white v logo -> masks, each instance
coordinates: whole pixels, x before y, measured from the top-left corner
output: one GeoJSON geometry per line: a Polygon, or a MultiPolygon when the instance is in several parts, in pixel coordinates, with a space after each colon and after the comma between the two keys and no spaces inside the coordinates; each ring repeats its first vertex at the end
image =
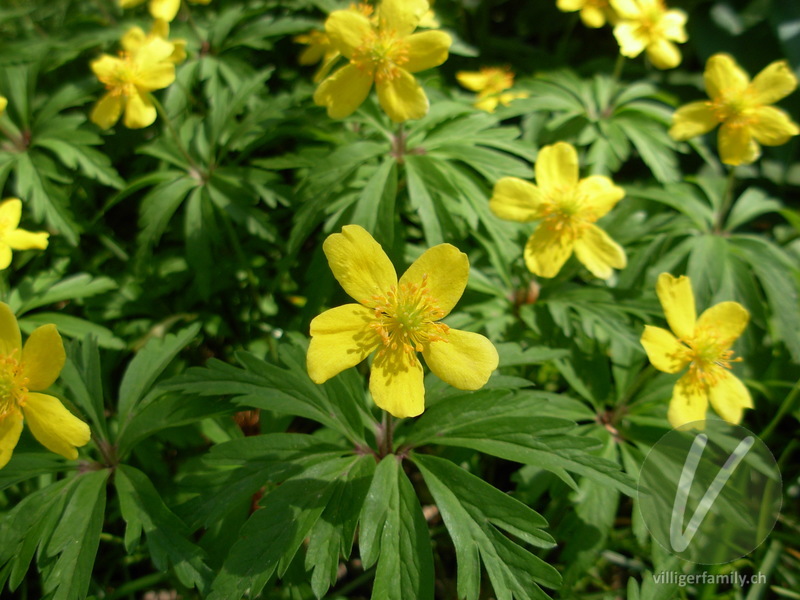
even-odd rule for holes
{"type": "Polygon", "coordinates": [[[679,482],[671,517],[670,530],[670,543],[674,551],[681,552],[687,548],[725,484],[741,461],[754,444],[754,437],[750,436],[742,439],[722,467],[701,499],[684,532],[682,530],[687,501],[694,477],[708,439],[705,434],[700,434],[694,440],[685,461],[679,482]]]}

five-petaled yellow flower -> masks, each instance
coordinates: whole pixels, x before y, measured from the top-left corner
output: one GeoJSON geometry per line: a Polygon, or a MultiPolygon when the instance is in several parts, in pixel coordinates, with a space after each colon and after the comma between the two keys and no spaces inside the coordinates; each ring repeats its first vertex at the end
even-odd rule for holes
{"type": "Polygon", "coordinates": [[[731,346],[743,331],[749,320],[749,312],[738,303],[729,301],[720,303],[704,311],[698,319],[690,280],[687,276],[674,277],[668,273],[662,273],[658,279],[656,291],[672,333],[664,328],[646,326],[641,340],[650,361],[656,369],[668,373],[677,373],[689,365],[689,370],[676,382],[668,413],[669,423],[676,428],[691,422],[704,421],[709,401],[717,413],[727,422],[737,424],[741,421],[744,408],[753,408],[751,396],[742,382],[729,371],[733,362],[731,346]]]}
{"type": "Polygon", "coordinates": [[[662,0],[609,0],[619,19],[614,28],[614,34],[620,47],[620,53],[624,56],[633,58],[645,51],[652,64],[658,69],[669,69],[678,66],[682,59],[680,51],[674,42],[683,43],[688,39],[684,28],[687,20],[687,14],[680,10],[668,9],[662,0]]]}
{"type": "Polygon", "coordinates": [[[354,10],[340,10],[332,12],[324,25],[333,46],[350,62],[322,82],[314,93],[314,103],[326,107],[330,118],[344,118],[353,113],[367,97],[374,81],[381,107],[395,123],[423,117],[428,112],[429,102],[422,88],[412,74],[440,65],[447,59],[451,38],[444,32],[431,30],[419,33],[413,33],[429,7],[427,0],[382,0],[374,20],[354,10]]]}
{"type": "Polygon", "coordinates": [[[169,23],[162,19],[155,19],[149,33],[145,33],[140,27],[136,26],[132,27],[125,33],[120,42],[123,49],[128,52],[134,52],[138,51],[152,39],[157,38],[162,40],[169,41],[173,44],[173,52],[167,60],[177,65],[183,62],[187,56],[185,49],[186,41],[182,39],[169,40],[169,23]]]}
{"type": "Polygon", "coordinates": [[[605,25],[607,21],[613,23],[617,19],[613,9],[610,4],[609,0],[557,0],[557,8],[563,12],[569,12],[580,11],[580,17],[585,26],[592,28],[599,28],[605,25]]]}
{"type": "MultiPolygon", "coordinates": [[[[180,8],[181,0],[150,0],[148,6],[149,12],[154,19],[159,19],[170,22],[175,18],[180,8]]],[[[119,0],[120,7],[124,9],[131,8],[141,4],[146,0],[119,0]]],[[[190,3],[208,5],[212,0],[189,0],[190,3]]]]}
{"type": "Polygon", "coordinates": [[[21,435],[24,419],[36,439],[51,451],[73,460],[78,456],[76,448],[85,445],[91,439],[89,426],[69,412],[57,398],[40,392],[50,387],[58,377],[66,359],[66,355],[60,335],[53,324],[41,326],[31,333],[23,348],[19,326],[13,313],[6,304],[0,302],[0,469],[8,463],[21,435]]]}
{"type": "Polygon", "coordinates": [[[124,125],[129,128],[145,128],[156,120],[157,111],[148,93],[168,86],[175,80],[174,45],[158,37],[154,37],[149,39],[134,52],[122,51],[118,57],[105,54],[91,63],[91,69],[108,90],[106,94],[95,106],[90,115],[91,120],[105,130],[117,122],[124,109],[124,125]]]}
{"type": "Polygon", "coordinates": [[[760,155],[760,144],[771,146],[781,145],[800,132],[797,126],[784,111],[770,105],[790,94],[797,88],[798,80],[785,60],[773,62],[758,74],[752,82],[731,56],[717,53],[708,60],[704,74],[705,88],[711,100],[692,102],[678,109],[673,116],[673,123],[669,133],[675,140],[685,140],[708,132],[721,123],[718,138],[718,146],[722,162],[731,165],[748,164],[754,162],[760,155]]]}
{"type": "Polygon", "coordinates": [[[473,91],[478,92],[478,96],[474,106],[489,113],[493,113],[498,105],[508,106],[514,100],[528,97],[528,92],[504,92],[513,86],[514,80],[514,74],[509,68],[491,67],[483,67],[478,71],[461,71],[456,74],[456,78],[461,85],[473,91]]]}
{"type": "Polygon", "coordinates": [[[439,321],[450,313],[464,291],[468,278],[469,266],[468,257],[450,244],[441,244],[429,249],[414,262],[398,281],[395,269],[379,244],[361,226],[351,225],[325,239],[323,248],[334,275],[347,293],[360,303],[340,306],[322,313],[310,323],[311,340],[307,356],[308,374],[315,383],[322,383],[346,369],[355,366],[377,349],[371,368],[369,388],[376,404],[396,417],[413,417],[424,411],[423,369],[416,353],[421,351],[428,366],[438,377],[458,389],[474,390],[483,386],[498,364],[498,354],[491,342],[482,335],[450,328],[439,321]]]}
{"type": "Polygon", "coordinates": [[[579,180],[577,151],[569,144],[560,142],[541,149],[535,165],[536,185],[513,177],[502,178],[496,183],[490,203],[490,210],[500,218],[522,222],[541,221],[527,243],[523,254],[529,271],[543,277],[555,277],[573,252],[586,268],[598,278],[607,279],[612,275],[612,270],[626,267],[625,251],[594,223],[612,209],[624,197],[624,191],[605,176],[595,175],[579,180]]]}
{"type": "Polygon", "coordinates": [[[18,228],[21,216],[22,203],[19,199],[9,198],[0,203],[0,270],[5,269],[10,265],[12,258],[12,250],[47,249],[49,234],[45,232],[32,232],[18,228]]]}

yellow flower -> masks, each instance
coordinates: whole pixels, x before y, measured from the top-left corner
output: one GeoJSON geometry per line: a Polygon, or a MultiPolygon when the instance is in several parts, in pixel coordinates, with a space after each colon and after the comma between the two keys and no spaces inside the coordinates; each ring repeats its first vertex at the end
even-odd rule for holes
{"type": "Polygon", "coordinates": [[[31,431],[39,442],[51,451],[73,460],[78,456],[76,448],[85,445],[91,439],[89,426],[69,412],[57,398],[39,392],[47,389],[55,382],[65,362],[66,356],[61,338],[54,325],[50,324],[37,328],[22,347],[20,330],[13,312],[5,303],[0,303],[0,469],[7,464],[18,442],[25,418],[31,431]]]}
{"type": "Polygon", "coordinates": [[[579,180],[577,151],[569,144],[560,142],[541,149],[535,165],[536,185],[513,177],[502,178],[496,183],[489,207],[497,217],[519,222],[541,221],[527,243],[523,254],[529,270],[542,277],[555,277],[574,250],[577,258],[598,278],[607,279],[612,275],[612,268],[619,269],[626,267],[625,251],[594,223],[611,210],[624,195],[624,191],[605,176],[595,175],[579,180]]]}
{"type": "Polygon", "coordinates": [[[185,49],[186,41],[182,39],[169,40],[169,23],[162,19],[155,19],[151,28],[150,32],[146,34],[140,27],[136,26],[130,28],[124,35],[121,40],[121,45],[124,50],[128,52],[135,52],[139,50],[151,40],[155,38],[167,41],[171,41],[174,47],[173,52],[166,60],[177,65],[183,62],[187,56],[185,49]]]}
{"type": "Polygon", "coordinates": [[[97,77],[107,88],[107,93],[95,106],[90,115],[91,120],[105,130],[117,122],[124,108],[124,125],[129,128],[140,128],[147,127],[155,121],[157,115],[155,106],[149,96],[149,92],[169,86],[175,79],[175,66],[172,58],[175,50],[173,44],[157,37],[152,37],[134,52],[121,52],[119,58],[105,54],[91,63],[91,67],[97,77]]]}
{"type": "Polygon", "coordinates": [[[674,387],[668,413],[669,423],[676,428],[691,422],[704,420],[709,400],[717,413],[728,423],[739,424],[744,408],[753,408],[752,400],[747,389],[739,379],[729,372],[731,365],[733,352],[730,348],[743,331],[749,320],[749,312],[736,302],[722,302],[708,309],[697,319],[695,303],[690,280],[686,275],[676,278],[667,273],[662,273],[657,281],[656,291],[672,333],[664,328],[646,326],[641,340],[650,361],[656,369],[668,373],[677,373],[689,365],[687,373],[680,378],[674,387]]]}
{"type": "Polygon", "coordinates": [[[722,162],[732,165],[753,163],[760,155],[760,144],[771,146],[781,145],[800,132],[797,126],[784,111],[770,105],[790,94],[797,88],[798,80],[785,60],[773,62],[758,74],[752,82],[749,77],[728,54],[716,54],[708,60],[704,74],[705,88],[711,100],[693,102],[681,107],[674,113],[672,126],[669,133],[675,140],[685,140],[708,132],[721,123],[718,138],[718,146],[722,162]]]}
{"type": "Polygon", "coordinates": [[[587,27],[594,28],[599,28],[605,25],[607,21],[613,23],[615,20],[615,13],[608,0],[557,0],[557,8],[563,12],[569,12],[580,11],[580,16],[582,21],[587,27]]]}
{"type": "Polygon", "coordinates": [[[311,322],[307,366],[311,379],[318,384],[357,364],[377,350],[371,369],[369,388],[376,405],[397,417],[413,417],[424,411],[423,369],[416,353],[421,351],[430,370],[449,384],[461,390],[474,390],[483,386],[498,364],[498,354],[491,342],[482,335],[453,329],[438,321],[448,315],[463,293],[468,279],[469,263],[466,255],[450,244],[441,244],[429,249],[416,260],[399,280],[392,264],[381,247],[366,230],[357,225],[343,226],[342,233],[330,235],[322,246],[334,275],[348,294],[360,303],[340,306],[322,313],[311,322]]]}
{"type": "MultiPolygon", "coordinates": [[[[178,12],[180,7],[180,0],[150,0],[148,7],[151,16],[155,19],[159,19],[170,22],[174,19],[178,12]]],[[[119,0],[120,7],[124,9],[131,8],[141,4],[146,0],[119,0]]],[[[188,0],[195,4],[209,4],[211,0],[188,0]]]]}
{"type": "Polygon", "coordinates": [[[498,105],[508,106],[512,100],[529,97],[527,92],[503,92],[513,86],[514,78],[514,73],[507,68],[493,67],[483,67],[478,71],[461,71],[456,74],[456,78],[461,85],[473,91],[478,92],[478,96],[474,106],[489,113],[493,113],[498,105]]]}
{"type": "Polygon", "coordinates": [[[395,123],[420,118],[428,112],[429,103],[422,88],[412,74],[440,65],[447,59],[451,38],[445,33],[438,31],[413,32],[429,7],[427,0],[382,0],[374,20],[354,10],[341,10],[332,12],[326,21],[325,28],[334,47],[350,62],[322,82],[314,94],[314,103],[326,107],[330,118],[344,118],[353,113],[366,99],[374,81],[381,107],[395,123]]]}
{"type": "Polygon", "coordinates": [[[12,250],[47,249],[49,234],[45,232],[31,232],[18,228],[21,216],[21,210],[22,204],[20,200],[15,198],[9,198],[0,203],[0,270],[5,269],[10,265],[12,257],[12,250]]]}
{"type": "Polygon", "coordinates": [[[684,28],[687,18],[686,12],[674,9],[668,10],[662,0],[610,0],[619,20],[614,29],[614,34],[620,47],[620,53],[624,56],[633,58],[646,51],[648,58],[655,67],[661,69],[673,68],[679,65],[682,59],[680,51],[673,42],[684,43],[688,39],[684,28]]]}
{"type": "Polygon", "coordinates": [[[325,78],[336,60],[340,55],[339,51],[334,47],[327,33],[321,31],[313,30],[308,33],[296,36],[295,35],[294,42],[307,45],[309,46],[300,55],[298,60],[301,65],[311,65],[321,61],[323,62],[313,77],[315,84],[325,78]]]}

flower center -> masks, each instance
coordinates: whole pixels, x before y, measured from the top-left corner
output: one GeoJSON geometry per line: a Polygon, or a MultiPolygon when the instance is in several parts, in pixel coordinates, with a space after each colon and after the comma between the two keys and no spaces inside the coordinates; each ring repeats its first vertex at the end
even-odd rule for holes
{"type": "Polygon", "coordinates": [[[586,225],[595,221],[596,219],[591,210],[587,209],[583,197],[578,195],[574,189],[559,189],[546,203],[543,219],[546,227],[570,235],[574,238],[578,237],[579,233],[586,225]]]}
{"type": "Polygon", "coordinates": [[[15,350],[9,355],[0,355],[0,422],[11,413],[16,412],[25,405],[27,398],[28,391],[27,386],[28,382],[28,378],[23,375],[22,365],[15,357],[17,351],[15,350]]]}
{"type": "Polygon", "coordinates": [[[404,39],[398,38],[395,32],[382,29],[377,32],[373,30],[364,36],[362,43],[353,53],[351,61],[356,67],[373,76],[376,82],[391,81],[399,76],[400,66],[408,62],[409,45],[404,39]]]}
{"type": "Polygon", "coordinates": [[[120,51],[117,66],[112,76],[98,79],[106,86],[106,88],[112,95],[119,96],[131,96],[137,93],[136,86],[134,82],[137,78],[138,72],[137,66],[134,61],[132,53],[124,51],[120,51]]]}
{"type": "Polygon", "coordinates": [[[709,102],[710,106],[716,117],[720,122],[726,122],[729,126],[736,127],[742,127],[751,124],[753,120],[750,109],[753,107],[753,103],[748,97],[747,91],[743,92],[739,91],[735,92],[724,90],[717,99],[709,102]]]}
{"type": "Polygon", "coordinates": [[[444,316],[444,312],[438,306],[427,287],[427,274],[424,274],[420,285],[410,283],[393,286],[385,296],[374,296],[374,319],[370,325],[381,337],[383,346],[379,353],[401,349],[411,361],[415,360],[414,353],[422,351],[425,344],[440,341],[447,341],[448,325],[436,322],[444,316]]]}
{"type": "Polygon", "coordinates": [[[733,340],[720,340],[712,330],[698,331],[693,339],[684,342],[689,346],[685,351],[685,358],[690,359],[689,376],[699,383],[707,385],[715,385],[723,373],[722,369],[731,369],[731,363],[741,361],[741,357],[733,359],[733,350],[726,349],[733,340]]]}

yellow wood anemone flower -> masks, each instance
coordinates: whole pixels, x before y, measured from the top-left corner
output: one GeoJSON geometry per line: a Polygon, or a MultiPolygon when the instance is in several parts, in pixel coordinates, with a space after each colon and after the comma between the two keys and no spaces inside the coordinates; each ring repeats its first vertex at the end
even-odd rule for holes
{"type": "Polygon", "coordinates": [[[0,203],[0,270],[6,269],[10,265],[12,258],[12,250],[47,249],[49,234],[45,232],[32,232],[18,228],[21,216],[22,204],[20,200],[15,198],[9,198],[0,203]]]}
{"type": "Polygon", "coordinates": [[[669,132],[675,140],[685,140],[707,133],[719,124],[718,146],[722,162],[731,165],[750,164],[760,156],[760,144],[771,146],[781,145],[800,132],[799,128],[784,111],[770,105],[792,93],[798,87],[798,81],[786,60],[773,62],[758,74],[752,82],[746,72],[742,70],[732,57],[726,54],[715,54],[707,62],[704,76],[705,86],[710,100],[693,102],[681,107],[674,113],[672,126],[669,132]]]}
{"type": "Polygon", "coordinates": [[[53,324],[41,326],[31,333],[23,348],[20,330],[13,312],[5,303],[0,303],[0,469],[7,464],[20,437],[24,419],[36,439],[48,449],[73,461],[78,455],[76,448],[83,446],[91,439],[89,426],[69,412],[57,398],[40,392],[50,387],[58,377],[67,358],[60,335],[53,324]]]}
{"type": "Polygon", "coordinates": [[[149,32],[145,33],[143,29],[137,26],[131,27],[122,37],[120,43],[123,49],[128,52],[135,52],[139,50],[151,40],[157,38],[166,41],[170,41],[173,45],[173,51],[167,61],[177,65],[183,62],[187,56],[185,49],[186,44],[186,40],[180,39],[169,40],[169,35],[170,27],[168,22],[162,19],[155,19],[149,32]]]}
{"type": "Polygon", "coordinates": [[[634,58],[645,51],[650,62],[658,69],[670,69],[678,66],[682,59],[680,51],[674,42],[683,43],[688,40],[684,27],[687,20],[687,14],[680,10],[667,8],[662,0],[609,0],[619,19],[614,28],[614,34],[620,47],[620,52],[624,57],[634,58]]]}
{"type": "Polygon", "coordinates": [[[624,190],[613,183],[608,177],[595,175],[579,180],[578,157],[575,148],[566,142],[559,143],[541,148],[535,164],[536,185],[514,177],[501,178],[495,185],[489,208],[497,217],[518,222],[541,221],[527,243],[524,252],[525,263],[530,271],[542,277],[555,277],[574,251],[579,261],[597,278],[608,279],[615,269],[625,268],[627,262],[624,250],[594,223],[608,212],[624,197],[624,190]]]}
{"type": "Polygon", "coordinates": [[[158,37],[152,37],[135,51],[124,51],[117,57],[105,54],[91,63],[92,70],[108,91],[95,106],[90,115],[90,119],[102,128],[107,129],[115,124],[124,110],[124,125],[129,128],[144,128],[153,123],[157,115],[156,109],[150,97],[149,92],[167,87],[175,80],[175,65],[173,61],[174,45],[158,37]]]}
{"type": "Polygon", "coordinates": [[[691,422],[704,421],[709,401],[717,413],[726,421],[733,424],[741,423],[744,408],[753,408],[751,396],[742,382],[730,372],[731,363],[741,359],[733,359],[732,343],[741,335],[749,320],[749,312],[737,302],[722,302],[704,311],[698,319],[690,280],[687,276],[674,277],[668,273],[662,273],[658,278],[656,291],[672,333],[664,328],[646,326],[641,341],[651,363],[656,369],[668,373],[678,373],[688,366],[688,370],[675,385],[668,412],[668,418],[671,425],[676,428],[691,422]]]}
{"type": "Polygon", "coordinates": [[[427,0],[383,0],[377,10],[375,18],[371,19],[358,11],[340,10],[331,13],[324,26],[334,47],[350,62],[321,82],[314,95],[314,103],[326,107],[330,118],[344,118],[353,113],[367,97],[374,81],[381,107],[395,123],[423,117],[428,112],[429,102],[422,88],[412,74],[440,65],[446,60],[452,40],[445,32],[431,30],[413,33],[429,7],[427,0]]]}
{"type": "Polygon", "coordinates": [[[354,366],[377,350],[371,369],[369,389],[376,404],[396,417],[414,417],[424,411],[423,369],[416,353],[421,351],[429,368],[446,383],[463,390],[474,390],[483,386],[498,364],[498,354],[491,342],[483,335],[449,328],[439,320],[448,315],[462,295],[468,279],[469,263],[466,255],[450,244],[440,244],[429,249],[414,262],[398,281],[394,267],[379,244],[361,226],[349,225],[326,239],[323,248],[334,275],[344,289],[358,304],[348,304],[331,309],[314,318],[310,325],[311,340],[307,356],[308,374],[319,385],[346,369],[354,366]]]}
{"type": "Polygon", "coordinates": [[[608,22],[615,23],[616,16],[609,0],[557,0],[557,8],[563,12],[571,12],[580,11],[580,17],[585,26],[592,28],[599,28],[604,26],[608,22]]]}
{"type": "Polygon", "coordinates": [[[528,92],[505,92],[514,84],[514,72],[507,68],[495,67],[483,67],[478,71],[461,71],[456,74],[456,78],[463,87],[479,93],[473,106],[479,109],[491,113],[495,111],[499,103],[506,107],[514,100],[528,97],[528,92]]]}
{"type": "MultiPolygon", "coordinates": [[[[155,19],[160,19],[170,23],[175,18],[180,8],[181,0],[149,0],[148,9],[151,15],[155,19]]],[[[146,0],[119,0],[120,7],[124,9],[132,8],[143,3],[146,0]]],[[[190,3],[208,5],[212,0],[189,0],[190,3]]]]}

